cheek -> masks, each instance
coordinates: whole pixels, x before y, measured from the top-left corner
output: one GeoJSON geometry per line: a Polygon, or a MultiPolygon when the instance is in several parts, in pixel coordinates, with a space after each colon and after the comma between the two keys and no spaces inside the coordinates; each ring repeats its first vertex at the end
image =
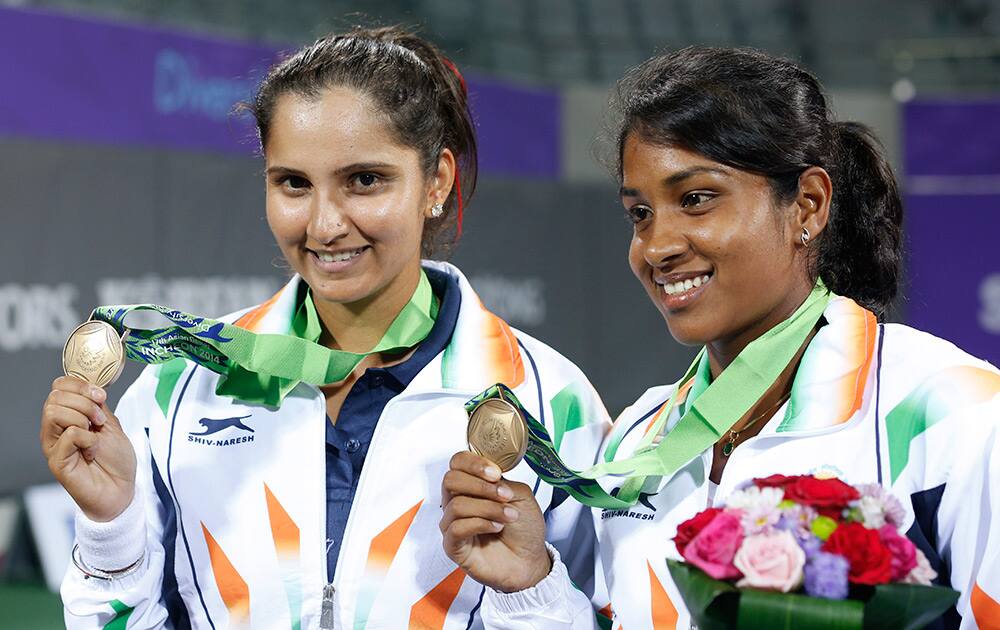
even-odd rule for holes
{"type": "Polygon", "coordinates": [[[277,241],[294,241],[303,238],[308,224],[309,216],[308,211],[304,211],[293,204],[289,204],[286,200],[279,201],[268,198],[266,204],[266,215],[268,224],[277,241]]]}

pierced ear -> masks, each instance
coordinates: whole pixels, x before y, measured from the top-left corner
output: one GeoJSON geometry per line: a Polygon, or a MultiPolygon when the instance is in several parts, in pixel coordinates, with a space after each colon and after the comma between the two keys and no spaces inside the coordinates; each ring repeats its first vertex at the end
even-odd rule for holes
{"type": "Polygon", "coordinates": [[[428,203],[431,208],[437,204],[443,204],[448,198],[454,185],[457,169],[457,162],[453,153],[448,148],[444,148],[439,158],[437,168],[431,178],[428,193],[428,203]]]}
{"type": "MultiPolygon", "coordinates": [[[[801,233],[808,233],[810,239],[815,239],[825,228],[829,219],[830,206],[832,199],[832,181],[826,170],[820,167],[814,166],[806,169],[799,177],[799,192],[796,201],[797,213],[796,222],[801,233]]],[[[792,235],[796,241],[800,241],[800,233],[792,235]]]]}

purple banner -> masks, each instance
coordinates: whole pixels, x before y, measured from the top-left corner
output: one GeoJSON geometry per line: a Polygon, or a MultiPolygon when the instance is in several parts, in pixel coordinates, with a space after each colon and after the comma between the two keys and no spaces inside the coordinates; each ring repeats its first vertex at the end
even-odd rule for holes
{"type": "MultiPolygon", "coordinates": [[[[27,10],[0,8],[0,134],[77,142],[142,146],[248,154],[257,149],[252,124],[246,117],[232,116],[232,106],[250,96],[256,83],[279,54],[277,48],[195,36],[158,29],[27,10]]],[[[527,89],[475,78],[468,82],[479,133],[481,171],[486,174],[555,178],[560,174],[560,102],[557,94],[550,90],[527,89]]]]}
{"type": "Polygon", "coordinates": [[[905,137],[905,162],[907,175],[911,177],[924,175],[951,176],[1000,175],[1000,100],[968,102],[941,100],[937,101],[912,101],[906,104],[903,110],[905,137]]]}
{"type": "Polygon", "coordinates": [[[908,265],[907,310],[909,323],[955,343],[970,353],[1000,365],[1000,186],[1000,102],[947,102],[919,102],[907,104],[904,109],[907,192],[905,223],[908,265]]]}

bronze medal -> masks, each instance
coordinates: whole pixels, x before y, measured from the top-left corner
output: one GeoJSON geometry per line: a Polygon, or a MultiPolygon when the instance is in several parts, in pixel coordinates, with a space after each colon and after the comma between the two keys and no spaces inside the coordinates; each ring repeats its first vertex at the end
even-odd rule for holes
{"type": "Polygon", "coordinates": [[[76,377],[99,387],[105,387],[115,381],[121,373],[125,363],[125,354],[122,339],[114,327],[103,321],[91,320],[82,324],[71,333],[63,349],[63,370],[66,375],[76,377]]]}
{"type": "Polygon", "coordinates": [[[500,398],[491,398],[483,401],[474,407],[470,413],[467,435],[470,450],[479,455],[493,461],[504,473],[512,469],[523,459],[527,446],[527,424],[520,410],[512,403],[500,398]]]}

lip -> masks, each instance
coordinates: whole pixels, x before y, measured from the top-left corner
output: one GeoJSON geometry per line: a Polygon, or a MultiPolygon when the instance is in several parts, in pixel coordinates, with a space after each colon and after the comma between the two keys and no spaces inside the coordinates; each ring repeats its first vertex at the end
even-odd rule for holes
{"type": "Polygon", "coordinates": [[[714,279],[714,271],[700,271],[698,272],[677,272],[654,278],[654,287],[660,303],[669,311],[678,311],[688,307],[702,296],[706,288],[711,285],[714,279]],[[706,275],[710,276],[708,280],[700,286],[677,294],[669,295],[663,290],[663,283],[673,283],[706,275]]]}
{"type": "Polygon", "coordinates": [[[322,273],[331,274],[341,273],[347,271],[356,266],[364,259],[371,248],[368,244],[357,248],[343,248],[336,250],[322,250],[322,253],[326,253],[335,255],[341,253],[355,251],[361,249],[360,253],[347,260],[329,262],[321,260],[315,250],[307,249],[307,255],[313,267],[322,273]]]}

